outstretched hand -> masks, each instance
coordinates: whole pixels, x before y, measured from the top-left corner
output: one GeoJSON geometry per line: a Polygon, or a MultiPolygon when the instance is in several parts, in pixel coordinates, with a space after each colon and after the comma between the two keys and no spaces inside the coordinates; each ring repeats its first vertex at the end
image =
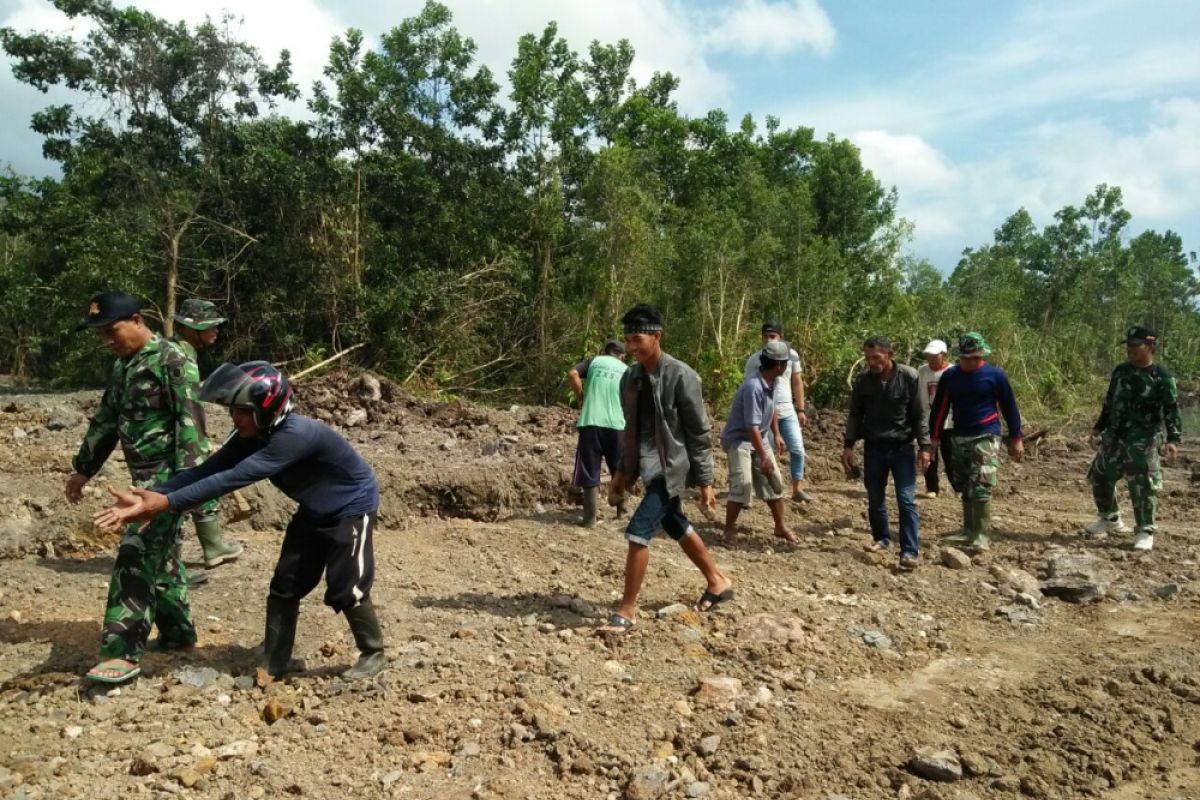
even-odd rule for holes
{"type": "Polygon", "coordinates": [[[110,488],[110,492],[117,501],[108,508],[96,513],[93,517],[93,521],[97,526],[107,529],[118,529],[127,523],[148,520],[168,509],[167,496],[144,489],[133,488],[126,492],[119,492],[110,488]]]}

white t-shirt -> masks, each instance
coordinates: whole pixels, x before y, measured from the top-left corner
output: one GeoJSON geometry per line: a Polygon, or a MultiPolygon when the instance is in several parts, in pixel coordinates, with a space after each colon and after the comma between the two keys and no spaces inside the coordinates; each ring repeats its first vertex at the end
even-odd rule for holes
{"type": "MultiPolygon", "coordinates": [[[[950,364],[937,371],[932,370],[926,363],[918,367],[918,382],[919,398],[923,412],[928,418],[941,375],[949,368],[950,364]]],[[[945,428],[949,429],[953,428],[952,414],[948,412],[946,417],[945,428]]]]}
{"type": "MultiPolygon", "coordinates": [[[[772,397],[778,416],[782,419],[796,416],[796,411],[794,406],[791,382],[793,374],[800,374],[802,370],[798,353],[793,349],[789,348],[789,360],[786,369],[775,382],[772,393],[772,397]]],[[[760,360],[761,350],[757,350],[748,357],[744,372],[744,379],[748,379],[759,371],[761,364],[760,360]]]]}

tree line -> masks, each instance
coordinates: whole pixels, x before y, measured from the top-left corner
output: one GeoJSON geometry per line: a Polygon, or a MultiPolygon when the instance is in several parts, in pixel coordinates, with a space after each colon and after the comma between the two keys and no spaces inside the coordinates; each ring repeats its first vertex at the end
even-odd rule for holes
{"type": "Polygon", "coordinates": [[[631,77],[635,54],[627,40],[574,51],[551,24],[518,40],[505,92],[441,4],[431,1],[370,46],[360,30],[333,39],[323,78],[302,95],[284,50],[273,64],[239,38],[231,17],[190,26],[102,0],[52,0],[66,15],[89,23],[83,36],[0,29],[16,78],[36,88],[66,87],[80,102],[47,106],[31,119],[58,177],[0,177],[0,322],[10,346],[0,350],[0,371],[68,386],[96,382],[105,368],[94,340],[71,332],[89,295],[111,287],[137,293],[153,305],[167,330],[177,302],[190,295],[215,300],[230,318],[220,356],[296,363],[363,343],[354,358],[411,385],[456,394],[557,401],[567,394],[561,378],[570,365],[614,334],[621,311],[639,301],[657,304],[668,319],[664,347],[696,366],[715,405],[730,397],[764,318],[779,318],[803,358],[810,397],[820,404],[839,401],[866,335],[889,333],[905,360],[931,338],[984,330],[1025,401],[1048,413],[1070,411],[1120,357],[1120,333],[1133,321],[1156,326],[1164,343],[1162,357],[1185,379],[1200,375],[1195,262],[1176,233],[1148,231],[1130,240],[1120,188],[1101,185],[1078,206],[1066,206],[1040,231],[1023,208],[1001,223],[992,242],[967,249],[949,277],[904,252],[912,226],[897,215],[897,190],[880,185],[849,140],[746,116],[734,125],[723,110],[689,118],[673,100],[680,78],[659,72],[642,84],[631,77]],[[309,114],[292,119],[278,105],[304,98],[309,114]]]}

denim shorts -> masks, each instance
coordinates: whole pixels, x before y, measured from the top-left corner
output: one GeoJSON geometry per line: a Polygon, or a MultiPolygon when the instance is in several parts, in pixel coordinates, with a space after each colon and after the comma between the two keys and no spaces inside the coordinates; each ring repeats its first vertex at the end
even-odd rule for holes
{"type": "Polygon", "coordinates": [[[627,526],[625,537],[629,542],[648,546],[660,527],[673,539],[677,541],[683,538],[691,528],[691,524],[683,513],[681,497],[669,497],[664,476],[659,474],[646,485],[646,493],[627,526]]]}

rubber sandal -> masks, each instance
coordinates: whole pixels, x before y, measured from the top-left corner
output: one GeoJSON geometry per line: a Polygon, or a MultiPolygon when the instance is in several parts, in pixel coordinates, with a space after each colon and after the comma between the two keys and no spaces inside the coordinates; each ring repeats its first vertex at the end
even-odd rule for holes
{"type": "Polygon", "coordinates": [[[86,678],[95,682],[109,684],[123,684],[141,675],[141,668],[139,664],[131,664],[121,659],[110,659],[101,662],[87,672],[86,678]],[[117,672],[116,676],[108,676],[99,674],[104,671],[117,672]]]}
{"type": "Polygon", "coordinates": [[[734,593],[733,589],[728,589],[718,594],[705,590],[694,606],[694,610],[701,613],[712,611],[720,605],[733,599],[734,593]]]}
{"type": "Polygon", "coordinates": [[[595,635],[604,636],[621,636],[626,634],[635,626],[635,622],[628,619],[618,614],[614,613],[608,617],[606,623],[595,630],[595,635]]]}

